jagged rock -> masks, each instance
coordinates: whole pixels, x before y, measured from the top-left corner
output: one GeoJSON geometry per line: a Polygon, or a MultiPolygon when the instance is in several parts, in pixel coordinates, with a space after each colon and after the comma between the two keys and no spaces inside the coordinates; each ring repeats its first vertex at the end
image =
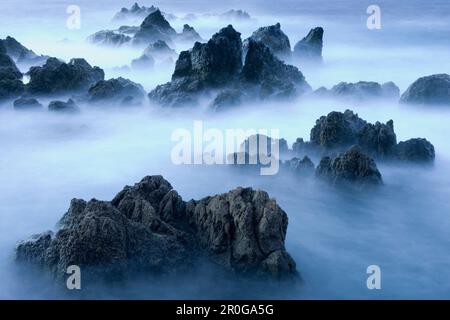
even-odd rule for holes
{"type": "Polygon", "coordinates": [[[405,141],[399,143],[396,147],[395,154],[398,160],[407,161],[420,163],[433,162],[435,158],[435,151],[434,147],[430,142],[425,139],[420,138],[416,138],[405,141]]]}
{"type": "Polygon", "coordinates": [[[98,67],[93,67],[83,59],[79,58],[70,60],[70,63],[65,63],[55,58],[49,58],[45,64],[41,67],[32,67],[27,74],[31,77],[27,87],[30,93],[41,94],[53,94],[57,93],[82,91],[87,89],[96,82],[104,79],[104,71],[98,67]]]}
{"type": "Polygon", "coordinates": [[[60,221],[58,230],[55,235],[49,232],[38,235],[30,240],[19,243],[16,249],[16,261],[37,265],[49,271],[59,279],[65,279],[66,270],[69,265],[78,265],[82,269],[83,277],[92,280],[117,280],[142,272],[157,274],[183,273],[195,267],[196,258],[205,257],[226,270],[249,275],[257,274],[277,278],[291,277],[297,274],[295,263],[284,248],[288,219],[286,213],[265,192],[239,188],[224,194],[206,198],[198,201],[193,200],[186,204],[168,182],[162,176],[148,176],[133,186],[126,186],[111,202],[92,199],[88,202],[77,199],[72,200],[69,209],[60,221]]]}
{"type": "Polygon", "coordinates": [[[97,32],[92,35],[88,38],[88,42],[89,41],[96,44],[108,46],[120,46],[124,44],[125,43],[130,42],[132,38],[129,36],[125,34],[109,30],[104,30],[97,32]]]}
{"type": "Polygon", "coordinates": [[[172,28],[170,24],[164,17],[159,9],[158,9],[147,16],[142,23],[138,32],[134,35],[133,42],[137,44],[141,43],[145,43],[154,42],[160,40],[171,42],[172,38],[176,36],[176,31],[172,28]]]}
{"type": "Polygon", "coordinates": [[[0,41],[0,100],[8,99],[17,97],[21,95],[24,91],[24,85],[22,81],[22,74],[14,62],[7,54],[4,45],[0,41]]]}
{"type": "Polygon", "coordinates": [[[23,97],[14,101],[13,106],[15,110],[39,110],[43,109],[43,105],[33,98],[23,98],[23,97]]]}
{"type": "Polygon", "coordinates": [[[124,102],[131,101],[128,99],[132,98],[132,101],[140,101],[144,100],[145,96],[145,92],[142,86],[127,79],[120,77],[116,79],[102,80],[98,82],[89,88],[88,93],[90,103],[91,102],[101,102],[110,101],[119,103],[124,104],[124,102]]]}
{"type": "Polygon", "coordinates": [[[302,73],[295,67],[284,63],[274,56],[269,48],[262,43],[251,39],[247,39],[245,46],[246,53],[244,66],[242,70],[241,79],[245,83],[259,86],[259,95],[261,98],[276,97],[288,97],[297,94],[302,94],[311,90],[302,73]]]}
{"type": "Polygon", "coordinates": [[[428,104],[431,105],[450,105],[450,76],[447,74],[437,74],[433,75],[420,78],[410,85],[407,90],[402,94],[400,102],[404,103],[422,105],[428,104]]]}
{"type": "Polygon", "coordinates": [[[187,205],[187,213],[190,223],[196,229],[196,237],[200,246],[207,251],[212,261],[224,267],[240,273],[249,274],[260,273],[269,274],[276,279],[296,274],[296,265],[294,261],[286,251],[284,245],[286,235],[288,220],[286,213],[263,191],[256,191],[249,188],[238,188],[227,193],[207,198],[197,201],[192,200],[187,205]]]}
{"type": "Polygon", "coordinates": [[[4,40],[0,40],[5,48],[7,54],[19,64],[24,64],[28,66],[33,65],[41,65],[50,57],[46,56],[40,56],[36,54],[36,53],[29,49],[24,46],[13,37],[7,36],[4,40]]]}
{"type": "Polygon", "coordinates": [[[230,24],[228,27],[222,29],[211,38],[208,42],[204,44],[197,42],[191,50],[181,52],[176,63],[175,70],[172,76],[172,81],[166,84],[159,86],[149,94],[149,99],[165,106],[181,106],[194,103],[200,91],[223,86],[237,79],[242,68],[242,45],[240,33],[236,32],[230,24]]]}
{"type": "Polygon", "coordinates": [[[368,123],[349,110],[347,110],[343,113],[339,112],[330,112],[327,116],[323,116],[317,120],[315,125],[311,131],[310,141],[312,145],[326,149],[340,151],[354,144],[358,144],[364,151],[374,156],[383,158],[392,156],[396,145],[396,137],[392,119],[385,124],[378,123],[372,124],[368,123]]]}
{"type": "Polygon", "coordinates": [[[156,11],[158,9],[157,8],[153,6],[149,7],[142,6],[141,8],[138,3],[134,3],[134,5],[130,8],[129,9],[124,7],[117,13],[115,15],[113,19],[114,20],[135,19],[143,18],[156,11]]]}
{"type": "Polygon", "coordinates": [[[295,142],[294,142],[292,146],[292,150],[295,155],[303,155],[311,153],[315,153],[313,152],[316,151],[313,145],[308,141],[304,141],[304,139],[302,138],[297,138],[295,142]]]}
{"type": "Polygon", "coordinates": [[[255,31],[249,39],[262,43],[270,49],[274,55],[283,60],[291,56],[291,50],[289,38],[287,37],[281,29],[280,23],[270,26],[262,27],[255,31]]]}
{"type": "Polygon", "coordinates": [[[192,27],[187,24],[184,24],[182,32],[178,35],[178,39],[182,41],[190,42],[194,42],[199,41],[197,42],[202,42],[203,40],[197,31],[192,27]]]}
{"type": "Polygon", "coordinates": [[[221,14],[220,13],[220,18],[228,20],[237,20],[235,21],[244,20],[249,20],[251,19],[250,15],[246,12],[242,10],[238,10],[232,9],[228,11],[221,14]]]}
{"type": "Polygon", "coordinates": [[[57,112],[71,113],[75,113],[79,112],[79,108],[75,102],[71,99],[70,98],[67,102],[61,101],[51,101],[48,106],[48,110],[50,111],[57,112]]]}
{"type": "Polygon", "coordinates": [[[399,93],[399,89],[393,82],[389,82],[382,85],[376,82],[361,81],[356,83],[350,83],[342,82],[332,88],[330,94],[337,97],[351,98],[361,100],[372,98],[393,98],[398,99],[399,93]]]}
{"type": "Polygon", "coordinates": [[[337,186],[347,185],[361,189],[382,184],[382,177],[373,159],[363,153],[358,146],[353,146],[342,154],[333,159],[329,157],[325,157],[321,159],[320,163],[316,169],[316,175],[321,178],[327,181],[331,184],[337,186]]]}
{"type": "Polygon", "coordinates": [[[312,62],[322,61],[323,36],[324,32],[323,28],[319,27],[310,30],[307,36],[298,42],[294,47],[293,53],[295,57],[300,59],[303,61],[314,61],[312,62]]]}
{"type": "Polygon", "coordinates": [[[153,68],[155,65],[155,61],[151,55],[144,54],[139,57],[139,58],[131,60],[131,67],[133,70],[140,71],[146,71],[153,68]]]}
{"type": "Polygon", "coordinates": [[[290,171],[296,174],[305,175],[310,175],[314,174],[314,170],[315,168],[314,164],[308,156],[304,156],[303,159],[302,159],[295,157],[291,159],[286,161],[283,163],[286,168],[290,171]]]}
{"type": "Polygon", "coordinates": [[[143,54],[149,56],[154,57],[161,60],[162,59],[172,58],[175,59],[179,56],[178,55],[175,50],[174,50],[167,45],[167,43],[161,40],[159,40],[153,43],[152,43],[145,49],[143,54]]]}

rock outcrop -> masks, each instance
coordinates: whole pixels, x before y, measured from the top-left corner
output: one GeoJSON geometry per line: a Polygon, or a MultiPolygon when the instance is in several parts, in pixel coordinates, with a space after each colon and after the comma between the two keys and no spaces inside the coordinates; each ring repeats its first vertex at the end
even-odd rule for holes
{"type": "Polygon", "coordinates": [[[302,159],[295,157],[291,159],[284,162],[283,163],[284,167],[289,171],[295,174],[305,176],[309,176],[314,174],[315,167],[314,164],[308,156],[304,156],[302,159]]]}
{"type": "Polygon", "coordinates": [[[43,109],[43,105],[37,100],[33,98],[26,98],[22,97],[14,101],[13,105],[14,109],[19,111],[26,110],[41,110],[43,109]]]}
{"type": "Polygon", "coordinates": [[[408,104],[423,105],[441,105],[450,106],[450,76],[447,74],[436,74],[434,75],[428,76],[420,78],[410,85],[406,91],[402,94],[400,102],[408,104]]]}
{"type": "Polygon", "coordinates": [[[113,18],[113,20],[119,20],[133,19],[131,20],[144,18],[157,10],[157,8],[153,6],[149,7],[141,6],[140,7],[138,3],[134,3],[130,8],[123,7],[119,12],[117,12],[113,18]]]}
{"type": "Polygon", "coordinates": [[[279,278],[291,277],[297,274],[295,263],[285,249],[284,245],[288,221],[286,213],[265,192],[239,188],[224,194],[186,203],[162,176],[149,176],[133,186],[127,186],[111,201],[88,200],[73,199],[70,207],[59,223],[59,230],[54,234],[48,232],[35,236],[30,240],[19,243],[16,250],[16,261],[37,265],[49,271],[60,279],[64,276],[68,265],[78,265],[82,270],[84,277],[95,276],[99,279],[113,280],[122,279],[140,272],[156,274],[176,274],[194,269],[197,259],[204,257],[226,271],[252,276],[257,275],[279,278]]]}
{"type": "Polygon", "coordinates": [[[145,98],[145,92],[142,86],[127,79],[120,77],[119,78],[106,80],[102,80],[98,82],[89,88],[88,93],[89,98],[89,102],[98,103],[102,103],[106,102],[123,105],[127,103],[132,102],[138,103],[143,101],[145,98]]]}
{"type": "Polygon", "coordinates": [[[143,54],[139,58],[131,60],[131,68],[136,71],[147,71],[155,67],[155,60],[152,56],[147,54],[143,54]]]}
{"type": "Polygon", "coordinates": [[[33,94],[50,94],[63,93],[78,92],[86,90],[93,84],[104,79],[104,71],[98,67],[92,67],[86,60],[79,58],[73,59],[68,63],[63,62],[55,58],[49,58],[45,64],[41,67],[31,67],[28,73],[30,80],[27,86],[28,91],[33,94]]]}
{"type": "Polygon", "coordinates": [[[280,23],[270,26],[262,27],[255,31],[248,40],[251,39],[255,41],[263,44],[269,48],[275,56],[282,60],[288,59],[291,55],[291,48],[289,39],[285,33],[281,29],[280,23]]]}
{"type": "Polygon", "coordinates": [[[434,147],[428,140],[421,138],[408,139],[410,140],[400,142],[396,147],[395,152],[397,159],[404,161],[419,163],[429,163],[434,161],[435,157],[435,151],[434,147]]]}
{"type": "Polygon", "coordinates": [[[153,57],[157,59],[162,60],[169,58],[176,59],[178,56],[177,52],[173,49],[168,46],[167,43],[161,40],[159,40],[155,42],[148,45],[145,49],[143,53],[145,55],[153,57]]]}
{"type": "Polygon", "coordinates": [[[322,27],[317,27],[310,30],[307,36],[301,40],[294,46],[293,55],[297,58],[304,62],[322,62],[323,37],[324,31],[322,27]]]}
{"type": "Polygon", "coordinates": [[[353,188],[362,189],[383,184],[381,175],[373,159],[363,153],[358,146],[352,146],[350,149],[333,159],[329,157],[325,157],[321,159],[320,163],[316,169],[316,176],[325,180],[335,186],[348,186],[353,188]]]}
{"type": "Polygon", "coordinates": [[[168,42],[172,41],[172,40],[177,34],[170,24],[165,18],[159,9],[149,14],[144,20],[141,24],[139,29],[134,36],[133,41],[136,44],[144,43],[145,44],[161,40],[168,42]]]}
{"type": "Polygon", "coordinates": [[[13,37],[7,36],[6,38],[0,41],[3,45],[6,50],[6,52],[16,63],[27,66],[32,66],[42,65],[49,57],[41,55],[37,55],[36,53],[29,49],[24,46],[13,37]]]}
{"type": "Polygon", "coordinates": [[[131,41],[132,37],[126,34],[120,32],[109,30],[103,30],[97,32],[90,36],[89,36],[88,40],[89,42],[101,45],[108,46],[120,46],[131,41]]]}
{"type": "MultiPolygon", "coordinates": [[[[398,99],[400,90],[393,82],[388,82],[381,85],[376,82],[360,81],[356,83],[352,83],[342,82],[334,86],[328,93],[329,96],[358,100],[358,101],[377,98],[394,99],[398,99]]],[[[324,94],[322,91],[322,97],[324,94]]]]}
{"type": "Polygon", "coordinates": [[[76,113],[80,111],[79,107],[78,106],[75,102],[74,100],[70,99],[66,102],[57,100],[49,102],[48,109],[49,111],[63,113],[76,113]]]}
{"type": "Polygon", "coordinates": [[[182,32],[178,35],[178,39],[182,41],[188,42],[192,42],[193,43],[197,41],[200,42],[204,41],[203,40],[200,35],[194,28],[187,24],[184,24],[182,32]]]}
{"type": "Polygon", "coordinates": [[[24,85],[22,81],[22,74],[11,57],[7,53],[6,49],[0,41],[0,100],[8,99],[17,97],[21,95],[24,91],[24,85]]]}

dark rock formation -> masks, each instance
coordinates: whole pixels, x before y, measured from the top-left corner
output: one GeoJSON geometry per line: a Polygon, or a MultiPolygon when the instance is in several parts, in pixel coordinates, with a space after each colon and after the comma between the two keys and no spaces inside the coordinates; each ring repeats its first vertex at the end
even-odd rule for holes
{"type": "Polygon", "coordinates": [[[70,63],[65,63],[55,58],[49,58],[45,64],[41,67],[32,67],[28,73],[30,80],[26,87],[30,93],[39,94],[47,94],[64,93],[82,91],[87,89],[96,82],[104,79],[104,71],[98,67],[93,67],[83,59],[79,58],[70,60],[70,63]]]}
{"type": "Polygon", "coordinates": [[[323,157],[316,169],[316,175],[321,178],[336,186],[349,186],[361,189],[382,184],[382,178],[373,159],[363,153],[358,146],[353,146],[342,154],[333,159],[329,157],[323,157]]]}
{"type": "Polygon", "coordinates": [[[430,142],[425,139],[419,138],[415,138],[400,143],[396,146],[395,153],[397,159],[404,161],[408,161],[418,163],[422,163],[433,162],[435,158],[435,151],[434,147],[430,142]]]}
{"type": "Polygon", "coordinates": [[[296,67],[285,64],[273,55],[270,49],[262,43],[248,38],[245,45],[245,49],[246,53],[244,66],[242,70],[241,78],[244,83],[258,86],[259,95],[261,98],[276,97],[288,97],[298,94],[302,94],[311,90],[302,73],[296,67]]]}
{"type": "Polygon", "coordinates": [[[296,58],[298,58],[302,61],[307,61],[318,62],[322,61],[323,36],[324,32],[323,28],[319,27],[310,30],[307,36],[298,42],[294,47],[293,53],[296,58]]]}
{"type": "Polygon", "coordinates": [[[343,113],[339,112],[330,112],[327,116],[323,116],[316,121],[316,125],[312,128],[310,140],[311,145],[329,150],[335,150],[340,151],[354,144],[358,144],[363,150],[373,156],[384,158],[392,156],[396,145],[396,137],[393,126],[392,119],[385,124],[378,123],[372,124],[368,123],[349,110],[347,110],[343,113]]]}
{"type": "Polygon", "coordinates": [[[242,20],[250,20],[251,18],[249,14],[245,11],[232,9],[228,11],[221,14],[220,13],[220,18],[224,19],[225,20],[237,21],[242,20]]]}
{"type": "Polygon", "coordinates": [[[450,105],[450,76],[447,74],[437,74],[433,75],[420,78],[410,85],[407,90],[403,94],[400,101],[403,103],[421,105],[450,105]]]}
{"type": "Polygon", "coordinates": [[[110,102],[117,103],[122,105],[128,101],[136,102],[141,101],[145,99],[145,92],[142,86],[127,79],[120,77],[116,79],[102,80],[98,82],[89,88],[88,93],[90,103],[91,102],[110,102]]]}
{"type": "Polygon", "coordinates": [[[136,71],[147,71],[155,66],[155,62],[154,58],[150,55],[146,54],[142,54],[139,58],[131,60],[131,68],[136,71]]]}
{"type": "Polygon", "coordinates": [[[4,40],[0,40],[6,50],[6,52],[10,57],[16,61],[16,63],[23,64],[27,66],[36,65],[42,65],[49,58],[46,56],[40,56],[24,46],[13,37],[7,36],[4,40]]]}
{"type": "Polygon", "coordinates": [[[6,54],[6,49],[1,41],[0,44],[0,100],[14,98],[19,96],[23,93],[24,89],[24,85],[22,81],[22,74],[12,59],[6,54]]]}
{"type": "Polygon", "coordinates": [[[296,275],[295,263],[286,251],[284,245],[288,221],[286,213],[263,191],[239,188],[224,194],[185,203],[169,183],[160,176],[148,176],[132,187],[126,186],[111,202],[94,200],[88,202],[76,199],[72,200],[70,207],[59,223],[59,229],[55,235],[49,232],[36,236],[30,240],[19,243],[16,250],[16,261],[34,264],[48,270],[61,280],[66,274],[66,270],[69,265],[79,265],[85,278],[94,275],[97,279],[116,280],[141,272],[157,274],[169,274],[185,272],[195,267],[196,258],[205,257],[225,270],[231,271],[241,274],[269,276],[275,278],[291,277],[296,275]]]}
{"type": "Polygon", "coordinates": [[[39,103],[37,99],[31,98],[26,98],[22,97],[14,101],[13,106],[15,110],[41,110],[43,109],[43,105],[39,103]]]}
{"type": "Polygon", "coordinates": [[[350,98],[359,100],[363,100],[373,98],[385,98],[398,99],[399,95],[399,89],[393,82],[389,82],[382,85],[376,82],[361,81],[356,83],[350,83],[342,82],[332,88],[330,94],[336,97],[350,98]]]}
{"type": "Polygon", "coordinates": [[[262,43],[270,49],[274,55],[283,60],[290,57],[291,53],[291,48],[289,38],[284,33],[281,29],[280,23],[270,26],[262,27],[255,31],[249,39],[262,43]]]}
{"type": "Polygon", "coordinates": [[[133,42],[137,44],[141,43],[145,43],[154,42],[160,40],[171,42],[172,38],[176,36],[176,31],[172,28],[170,24],[164,17],[159,9],[158,9],[147,16],[142,23],[138,32],[134,35],[133,42]]]}
{"type": "Polygon", "coordinates": [[[128,26],[124,25],[126,26],[120,26],[117,30],[119,33],[127,35],[132,35],[137,34],[135,33],[139,31],[139,26],[128,26]]]}
{"type": "Polygon", "coordinates": [[[184,24],[182,32],[178,35],[178,39],[182,41],[190,42],[194,42],[199,41],[197,42],[202,42],[203,40],[198,32],[192,27],[187,24],[184,24]]]}
{"type": "Polygon", "coordinates": [[[88,38],[88,42],[89,41],[96,44],[108,46],[120,46],[131,41],[132,38],[130,36],[123,33],[118,32],[109,30],[103,30],[98,32],[97,32],[92,35],[88,38]]]}
{"type": "Polygon", "coordinates": [[[283,164],[290,172],[301,175],[310,175],[314,174],[315,167],[314,164],[308,156],[304,156],[303,159],[302,159],[295,157],[291,159],[284,162],[283,164]]]}
{"type": "Polygon", "coordinates": [[[242,90],[234,89],[226,89],[218,94],[213,101],[211,107],[213,111],[221,111],[226,110],[232,107],[235,107],[241,104],[243,99],[245,95],[242,90]]]}
{"type": "Polygon", "coordinates": [[[71,113],[75,113],[79,112],[79,108],[75,102],[71,99],[70,98],[67,102],[61,101],[51,101],[48,106],[48,110],[50,111],[57,112],[71,113]]]}
{"type": "Polygon", "coordinates": [[[134,3],[134,4],[131,8],[127,8],[123,7],[119,12],[115,14],[113,20],[137,19],[143,18],[156,11],[158,9],[157,8],[153,6],[149,7],[142,6],[141,8],[138,3],[134,3]]]}

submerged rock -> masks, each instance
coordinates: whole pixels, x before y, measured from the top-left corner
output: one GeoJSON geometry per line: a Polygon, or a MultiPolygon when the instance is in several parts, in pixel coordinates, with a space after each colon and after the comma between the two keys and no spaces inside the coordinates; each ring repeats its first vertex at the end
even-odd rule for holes
{"type": "Polygon", "coordinates": [[[397,159],[404,161],[408,161],[412,162],[421,163],[433,162],[435,158],[435,151],[434,147],[428,140],[421,138],[416,138],[401,142],[396,146],[395,153],[397,159]]]}
{"type": "Polygon", "coordinates": [[[420,78],[410,85],[407,90],[402,94],[400,102],[409,104],[426,105],[443,105],[450,106],[450,76],[447,74],[436,74],[434,75],[428,76],[420,78]]]}
{"type": "Polygon", "coordinates": [[[98,82],[89,88],[88,93],[90,103],[91,102],[111,102],[116,103],[123,104],[128,101],[140,101],[144,100],[145,96],[145,92],[142,86],[127,79],[120,77],[116,79],[102,80],[98,82]]]}
{"type": "Polygon", "coordinates": [[[323,37],[324,31],[322,27],[317,27],[310,30],[307,36],[298,42],[294,47],[293,53],[295,57],[303,61],[319,62],[322,61],[323,37]]]}
{"type": "Polygon", "coordinates": [[[249,39],[262,43],[270,49],[274,55],[283,60],[289,58],[291,54],[291,48],[289,39],[286,35],[281,29],[280,23],[270,26],[262,27],[255,31],[249,39]]]}
{"type": "Polygon", "coordinates": [[[104,71],[98,67],[93,67],[85,60],[80,58],[76,59],[72,59],[69,63],[65,63],[55,58],[49,58],[45,64],[41,67],[32,67],[28,73],[30,80],[26,87],[30,93],[39,94],[49,94],[75,92],[87,90],[92,84],[104,79],[104,71]]]}
{"type": "Polygon", "coordinates": [[[342,154],[333,159],[329,157],[323,157],[316,170],[316,176],[323,179],[336,186],[348,186],[355,187],[358,189],[362,189],[383,184],[381,175],[373,159],[363,153],[358,146],[353,146],[342,154]]]}
{"type": "Polygon", "coordinates": [[[72,200],[70,207],[59,223],[59,229],[55,235],[47,232],[37,236],[30,240],[19,243],[16,250],[16,261],[29,263],[40,266],[54,274],[59,280],[64,278],[68,265],[79,265],[85,277],[92,275],[98,279],[117,280],[141,272],[157,274],[178,274],[193,269],[197,258],[205,257],[225,270],[247,275],[261,275],[276,278],[292,277],[297,274],[295,262],[286,251],[284,245],[288,221],[286,213],[265,192],[239,188],[224,194],[185,203],[169,183],[160,176],[148,176],[132,187],[126,186],[111,202],[94,200],[88,202],[76,199],[72,200]]]}
{"type": "Polygon", "coordinates": [[[75,113],[79,112],[79,108],[75,101],[71,99],[70,98],[67,102],[61,101],[51,101],[48,106],[48,110],[54,112],[74,113],[75,113]]]}
{"type": "Polygon", "coordinates": [[[41,110],[43,109],[43,105],[37,100],[33,98],[23,98],[23,97],[14,101],[13,106],[15,110],[41,110]]]}

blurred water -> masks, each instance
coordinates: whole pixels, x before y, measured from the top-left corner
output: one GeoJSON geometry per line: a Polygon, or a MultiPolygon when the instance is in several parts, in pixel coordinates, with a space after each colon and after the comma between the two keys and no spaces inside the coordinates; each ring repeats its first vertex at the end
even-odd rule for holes
{"type": "MultiPolygon", "coordinates": [[[[210,115],[202,111],[160,110],[154,107],[123,111],[86,109],[78,116],[58,116],[45,113],[14,113],[8,105],[0,109],[0,268],[0,298],[96,297],[149,298],[230,298],[237,297],[282,298],[446,298],[450,293],[450,259],[448,255],[450,218],[450,155],[449,128],[445,121],[450,115],[450,110],[417,109],[390,102],[364,103],[344,103],[337,101],[300,100],[281,103],[247,106],[233,113],[210,115]],[[66,210],[72,197],[110,200],[125,184],[132,184],[148,174],[163,174],[186,200],[226,191],[239,185],[261,188],[269,192],[289,215],[287,247],[297,262],[304,283],[273,290],[261,283],[249,286],[218,279],[217,275],[199,272],[195,277],[180,280],[136,281],[124,287],[93,290],[72,296],[53,288],[42,275],[20,269],[13,263],[14,243],[32,234],[51,229],[66,210]],[[370,122],[393,119],[399,141],[414,137],[425,137],[436,146],[437,160],[433,168],[399,167],[379,164],[386,185],[380,192],[366,196],[340,194],[317,182],[284,178],[265,178],[243,175],[218,168],[173,167],[170,163],[171,133],[175,128],[191,128],[194,120],[202,119],[210,128],[278,128],[290,144],[298,137],[309,138],[309,131],[317,118],[334,110],[341,111],[350,108],[370,122]],[[373,263],[382,268],[382,290],[369,291],[366,286],[366,267],[373,263]]],[[[324,66],[301,69],[313,87],[330,86],[342,81],[374,80],[382,82],[392,80],[403,90],[419,76],[450,71],[450,47],[448,43],[450,6],[447,1],[377,1],[382,10],[382,30],[370,32],[366,27],[368,1],[283,1],[271,4],[254,0],[243,3],[235,1],[212,5],[210,1],[154,1],[164,11],[182,16],[190,12],[223,12],[232,8],[241,8],[249,11],[256,21],[233,23],[245,38],[258,27],[280,21],[293,45],[313,27],[320,25],[325,27],[324,66]]],[[[84,57],[91,63],[106,69],[108,78],[122,73],[112,68],[128,64],[142,52],[135,49],[111,49],[94,47],[84,41],[88,35],[101,29],[112,28],[111,18],[119,8],[134,1],[42,1],[38,6],[31,1],[1,1],[0,37],[13,36],[36,52],[64,58],[84,57]],[[70,4],[78,4],[82,11],[82,29],[67,30],[65,8],[70,4]]],[[[143,84],[147,90],[170,79],[170,67],[145,74],[130,73],[125,76],[143,84]]],[[[227,23],[213,18],[204,18],[190,22],[206,39],[227,23]]],[[[173,20],[172,24],[178,30],[182,29],[183,20],[173,20]]]]}

